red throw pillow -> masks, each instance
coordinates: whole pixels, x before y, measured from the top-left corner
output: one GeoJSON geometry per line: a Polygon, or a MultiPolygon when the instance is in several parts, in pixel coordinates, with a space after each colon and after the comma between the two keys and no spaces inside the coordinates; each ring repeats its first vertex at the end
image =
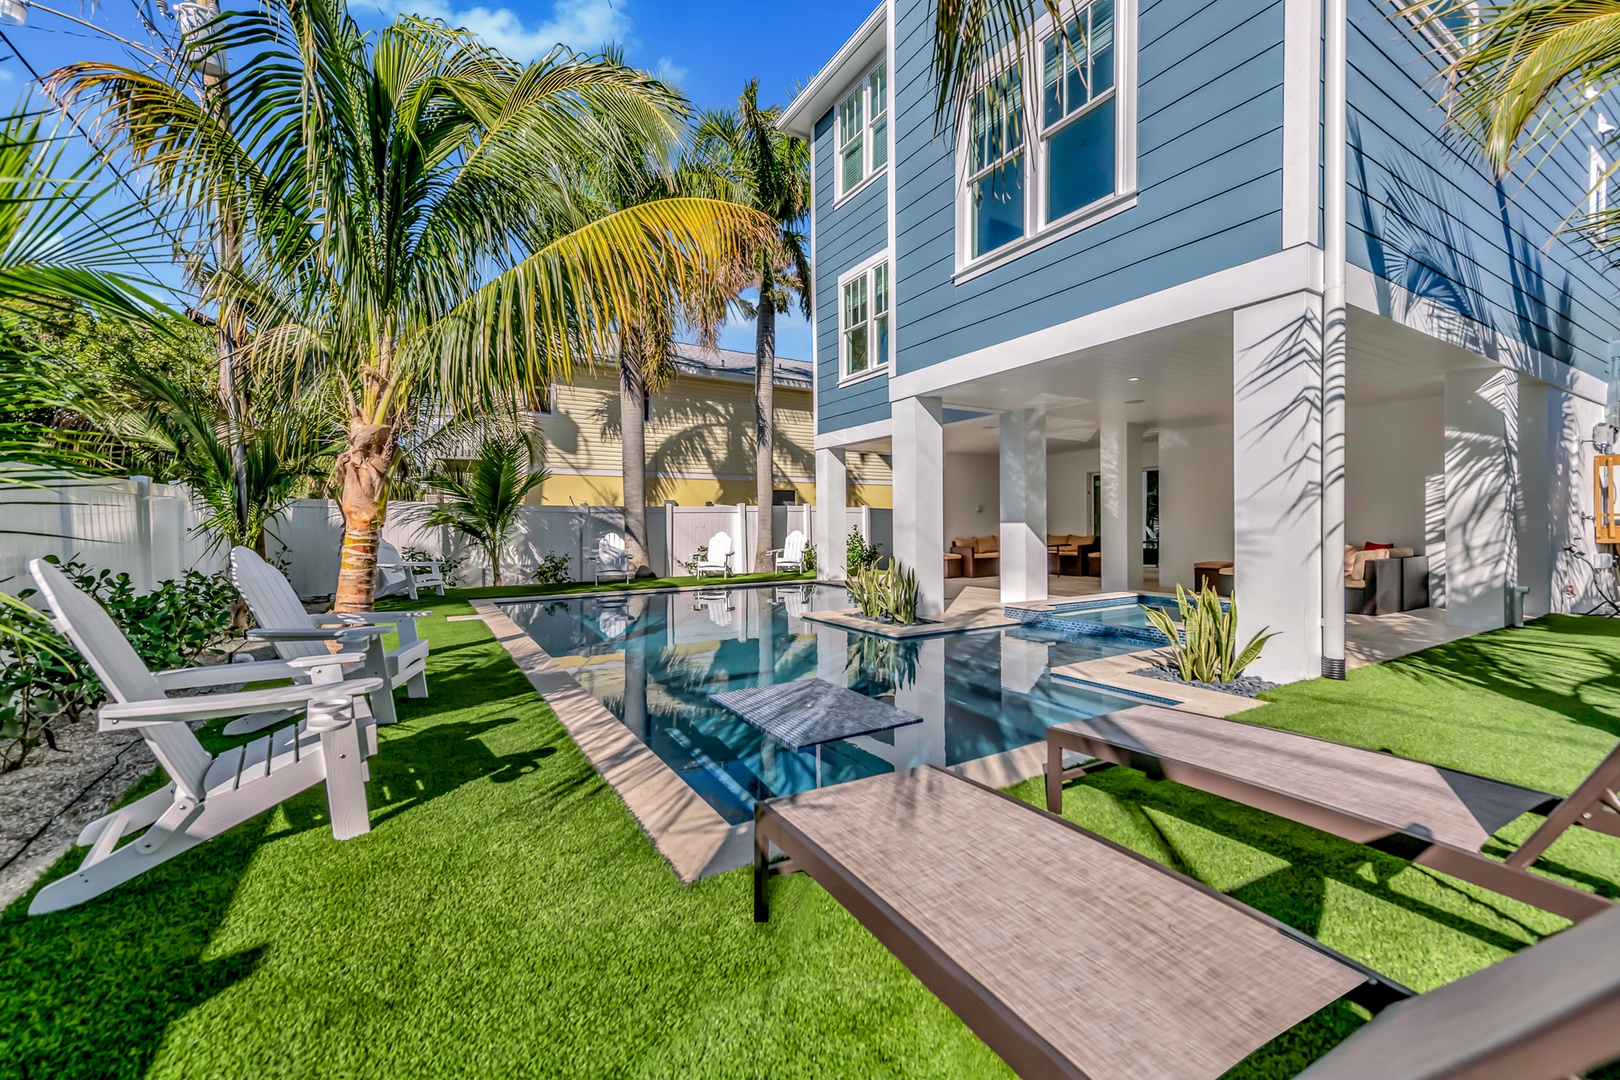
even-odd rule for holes
{"type": "Polygon", "coordinates": [[[1388,550],[1392,550],[1396,545],[1392,543],[1368,543],[1364,545],[1363,550],[1367,551],[1388,550]]]}

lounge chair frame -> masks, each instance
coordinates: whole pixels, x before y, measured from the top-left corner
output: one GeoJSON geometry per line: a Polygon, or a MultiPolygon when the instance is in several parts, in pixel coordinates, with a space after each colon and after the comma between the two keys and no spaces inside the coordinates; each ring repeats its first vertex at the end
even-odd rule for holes
{"type": "MultiPolygon", "coordinates": [[[[1405,859],[1578,922],[1610,909],[1611,900],[1530,872],[1528,867],[1564,831],[1577,824],[1620,837],[1620,817],[1615,808],[1615,784],[1620,781],[1620,746],[1607,757],[1568,799],[1456,770],[1434,767],[1450,777],[1520,790],[1542,799],[1527,811],[1547,815],[1547,820],[1503,863],[1480,852],[1449,845],[1426,835],[1421,822],[1399,826],[1321,803],[1294,792],[1263,786],[1187,761],[1112,743],[1094,734],[1059,725],[1047,729],[1046,802],[1049,812],[1061,814],[1064,781],[1123,764],[1155,779],[1167,779],[1262,810],[1405,859]],[[1064,751],[1078,752],[1095,760],[1065,769],[1063,764],[1064,751]]],[[[1295,738],[1345,745],[1299,733],[1267,728],[1295,738]]],[[[1212,725],[1244,722],[1198,717],[1212,725]]]]}

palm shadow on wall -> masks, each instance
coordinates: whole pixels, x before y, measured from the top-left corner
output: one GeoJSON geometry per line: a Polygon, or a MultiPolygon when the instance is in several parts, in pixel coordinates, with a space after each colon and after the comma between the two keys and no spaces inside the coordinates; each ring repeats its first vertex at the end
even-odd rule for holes
{"type": "MultiPolygon", "coordinates": [[[[1386,174],[1373,186],[1358,119],[1352,116],[1347,126],[1355,174],[1352,196],[1357,200],[1380,312],[1403,323],[1421,305],[1429,304],[1431,332],[1448,342],[1493,360],[1503,359],[1492,304],[1487,300],[1481,272],[1483,264],[1457,203],[1434,166],[1401,149],[1377,164],[1386,174]]],[[[1560,286],[1550,284],[1542,257],[1525,235],[1522,217],[1516,224],[1504,186],[1498,181],[1494,190],[1506,251],[1505,275],[1511,289],[1514,318],[1510,334],[1522,347],[1566,363],[1573,359],[1571,336],[1573,302],[1567,272],[1560,286]]]]}
{"type": "MultiPolygon", "coordinates": [[[[728,462],[743,463],[743,473],[753,474],[752,412],[741,415],[723,405],[689,396],[679,398],[652,396],[650,431],[658,430],[658,445],[649,452],[647,462],[647,496],[650,505],[674,497],[673,479],[684,476],[721,478],[728,462]]],[[[775,477],[814,475],[813,451],[781,438],[779,428],[773,455],[775,477]]],[[[601,425],[604,437],[618,439],[622,434],[622,416],[618,397],[605,397],[592,418],[601,425]]]]}

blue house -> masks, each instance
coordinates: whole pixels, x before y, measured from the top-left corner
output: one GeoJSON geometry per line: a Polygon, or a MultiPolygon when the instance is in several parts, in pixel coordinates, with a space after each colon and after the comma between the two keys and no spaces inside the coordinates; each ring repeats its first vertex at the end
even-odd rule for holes
{"type": "MultiPolygon", "coordinates": [[[[784,112],[781,126],[813,142],[817,490],[820,522],[842,522],[850,450],[889,455],[895,479],[895,555],[920,573],[926,612],[944,610],[964,545],[1007,603],[1040,604],[1057,591],[1167,589],[1208,579],[1236,591],[1244,624],[1278,631],[1258,670],[1281,680],[1320,672],[1326,625],[1397,615],[1469,629],[1503,625],[1522,598],[1530,613],[1584,608],[1591,598],[1589,504],[1593,428],[1605,418],[1620,311],[1602,240],[1561,228],[1571,208],[1605,200],[1599,114],[1533,172],[1500,179],[1451,145],[1436,75],[1468,19],[1419,28],[1387,0],[1350,0],[1344,59],[1344,348],[1341,441],[1329,409],[1326,445],[1345,459],[1324,474],[1324,288],[1334,280],[1328,141],[1340,128],[1324,122],[1324,30],[1321,0],[1081,0],[1066,6],[1068,49],[1044,16],[1023,51],[947,125],[935,115],[931,0],[886,0],[784,112]]],[[[844,543],[829,527],[816,544],[833,574],[844,543]]]]}

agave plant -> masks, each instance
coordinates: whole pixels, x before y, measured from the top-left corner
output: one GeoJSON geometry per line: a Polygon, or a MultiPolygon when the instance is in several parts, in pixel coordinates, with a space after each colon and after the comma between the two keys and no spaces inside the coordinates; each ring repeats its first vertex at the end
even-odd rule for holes
{"type": "Polygon", "coordinates": [[[890,559],[886,566],[868,565],[852,569],[846,579],[846,588],[860,613],[867,618],[881,619],[903,625],[915,624],[920,603],[920,586],[915,572],[902,567],[898,560],[890,559]]]}
{"type": "Polygon", "coordinates": [[[1175,664],[1182,679],[1189,682],[1219,683],[1235,681],[1259,656],[1266,642],[1277,635],[1264,628],[1253,636],[1240,650],[1237,646],[1238,610],[1235,596],[1225,605],[1213,587],[1206,586],[1200,593],[1190,594],[1178,583],[1177,602],[1181,625],[1180,631],[1169,614],[1160,607],[1141,605],[1152,625],[1167,637],[1175,664]]]}

